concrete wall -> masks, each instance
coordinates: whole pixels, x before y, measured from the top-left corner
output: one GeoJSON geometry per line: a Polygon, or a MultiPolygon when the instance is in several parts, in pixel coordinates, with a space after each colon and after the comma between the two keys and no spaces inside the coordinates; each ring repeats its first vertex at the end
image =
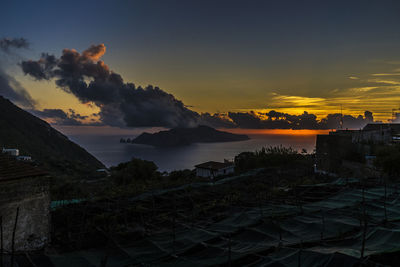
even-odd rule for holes
{"type": "Polygon", "coordinates": [[[346,156],[348,150],[354,147],[351,135],[317,135],[316,146],[316,157],[317,161],[316,164],[316,168],[323,171],[336,173],[340,168],[343,160],[346,156]]]}
{"type": "Polygon", "coordinates": [[[196,168],[196,175],[199,177],[211,177],[212,175],[211,170],[207,169],[200,168],[196,168]]]}
{"type": "Polygon", "coordinates": [[[218,169],[217,176],[225,175],[229,174],[234,173],[234,166],[230,166],[219,170],[218,169]]]}
{"type": "Polygon", "coordinates": [[[40,249],[44,247],[50,239],[50,206],[49,181],[49,177],[37,177],[35,178],[28,178],[9,181],[0,181],[0,215],[3,219],[4,247],[6,251],[11,251],[11,247],[12,233],[16,215],[17,207],[19,207],[19,213],[16,231],[15,242],[15,251],[27,251],[40,249]]]}

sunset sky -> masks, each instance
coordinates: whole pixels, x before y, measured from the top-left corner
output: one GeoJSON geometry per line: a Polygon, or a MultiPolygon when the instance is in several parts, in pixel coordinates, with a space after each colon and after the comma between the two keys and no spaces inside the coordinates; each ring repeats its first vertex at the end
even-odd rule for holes
{"type": "Polygon", "coordinates": [[[241,1],[67,1],[31,1],[5,0],[1,2],[0,38],[23,37],[30,43],[29,48],[8,56],[2,63],[3,69],[23,86],[37,102],[37,109],[73,109],[82,115],[89,115],[99,111],[98,106],[85,104],[72,94],[66,92],[57,87],[53,80],[39,81],[23,73],[18,63],[25,60],[38,60],[42,52],[53,54],[59,58],[64,48],[75,49],[80,53],[92,45],[104,44],[106,51],[101,59],[114,72],[120,74],[124,81],[143,86],[152,85],[172,94],[190,109],[198,112],[261,111],[274,110],[296,114],[307,111],[321,117],[329,113],[340,112],[341,104],[345,113],[354,115],[363,114],[366,109],[372,111],[377,119],[385,120],[390,118],[392,109],[400,107],[400,1],[241,1]]]}

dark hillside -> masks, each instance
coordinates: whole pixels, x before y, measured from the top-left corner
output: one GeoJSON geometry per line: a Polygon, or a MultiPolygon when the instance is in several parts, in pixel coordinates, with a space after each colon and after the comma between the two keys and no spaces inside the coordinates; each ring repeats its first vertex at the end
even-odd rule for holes
{"type": "Polygon", "coordinates": [[[65,136],[53,128],[46,122],[25,111],[18,107],[8,100],[0,96],[0,148],[18,148],[21,155],[27,155],[31,157],[40,164],[45,166],[51,172],[59,172],[65,174],[88,173],[99,168],[105,167],[102,163],[84,149],[71,141],[65,136]]]}

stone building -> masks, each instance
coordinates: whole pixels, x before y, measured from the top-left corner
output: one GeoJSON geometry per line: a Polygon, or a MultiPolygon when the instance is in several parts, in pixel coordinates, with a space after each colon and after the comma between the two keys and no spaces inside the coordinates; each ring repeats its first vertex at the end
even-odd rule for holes
{"type": "Polygon", "coordinates": [[[2,219],[3,241],[3,248],[6,253],[12,251],[12,236],[15,223],[16,221],[16,227],[14,243],[14,251],[30,251],[40,249],[46,245],[50,238],[50,206],[49,183],[49,176],[43,171],[28,163],[19,161],[14,157],[0,154],[0,216],[2,219]]]}

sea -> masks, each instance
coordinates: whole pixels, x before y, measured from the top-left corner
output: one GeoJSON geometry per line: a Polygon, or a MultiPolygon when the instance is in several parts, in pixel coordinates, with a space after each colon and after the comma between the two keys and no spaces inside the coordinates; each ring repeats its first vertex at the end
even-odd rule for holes
{"type": "Polygon", "coordinates": [[[309,154],[315,150],[316,134],[327,134],[329,130],[293,130],[263,129],[259,130],[249,129],[219,129],[240,134],[246,134],[251,138],[245,141],[213,143],[196,143],[188,146],[163,148],[145,145],[126,143],[120,143],[120,139],[134,138],[144,132],[153,133],[164,129],[160,128],[145,128],[123,129],[111,127],[82,126],[78,127],[60,126],[56,128],[71,140],[84,148],[102,162],[107,167],[115,166],[120,163],[128,161],[133,158],[137,158],[152,161],[158,166],[159,170],[169,172],[174,170],[193,169],[195,165],[209,161],[216,161],[233,160],[235,156],[242,152],[259,150],[263,147],[276,146],[290,147],[296,150],[300,151],[304,148],[309,154]]]}

